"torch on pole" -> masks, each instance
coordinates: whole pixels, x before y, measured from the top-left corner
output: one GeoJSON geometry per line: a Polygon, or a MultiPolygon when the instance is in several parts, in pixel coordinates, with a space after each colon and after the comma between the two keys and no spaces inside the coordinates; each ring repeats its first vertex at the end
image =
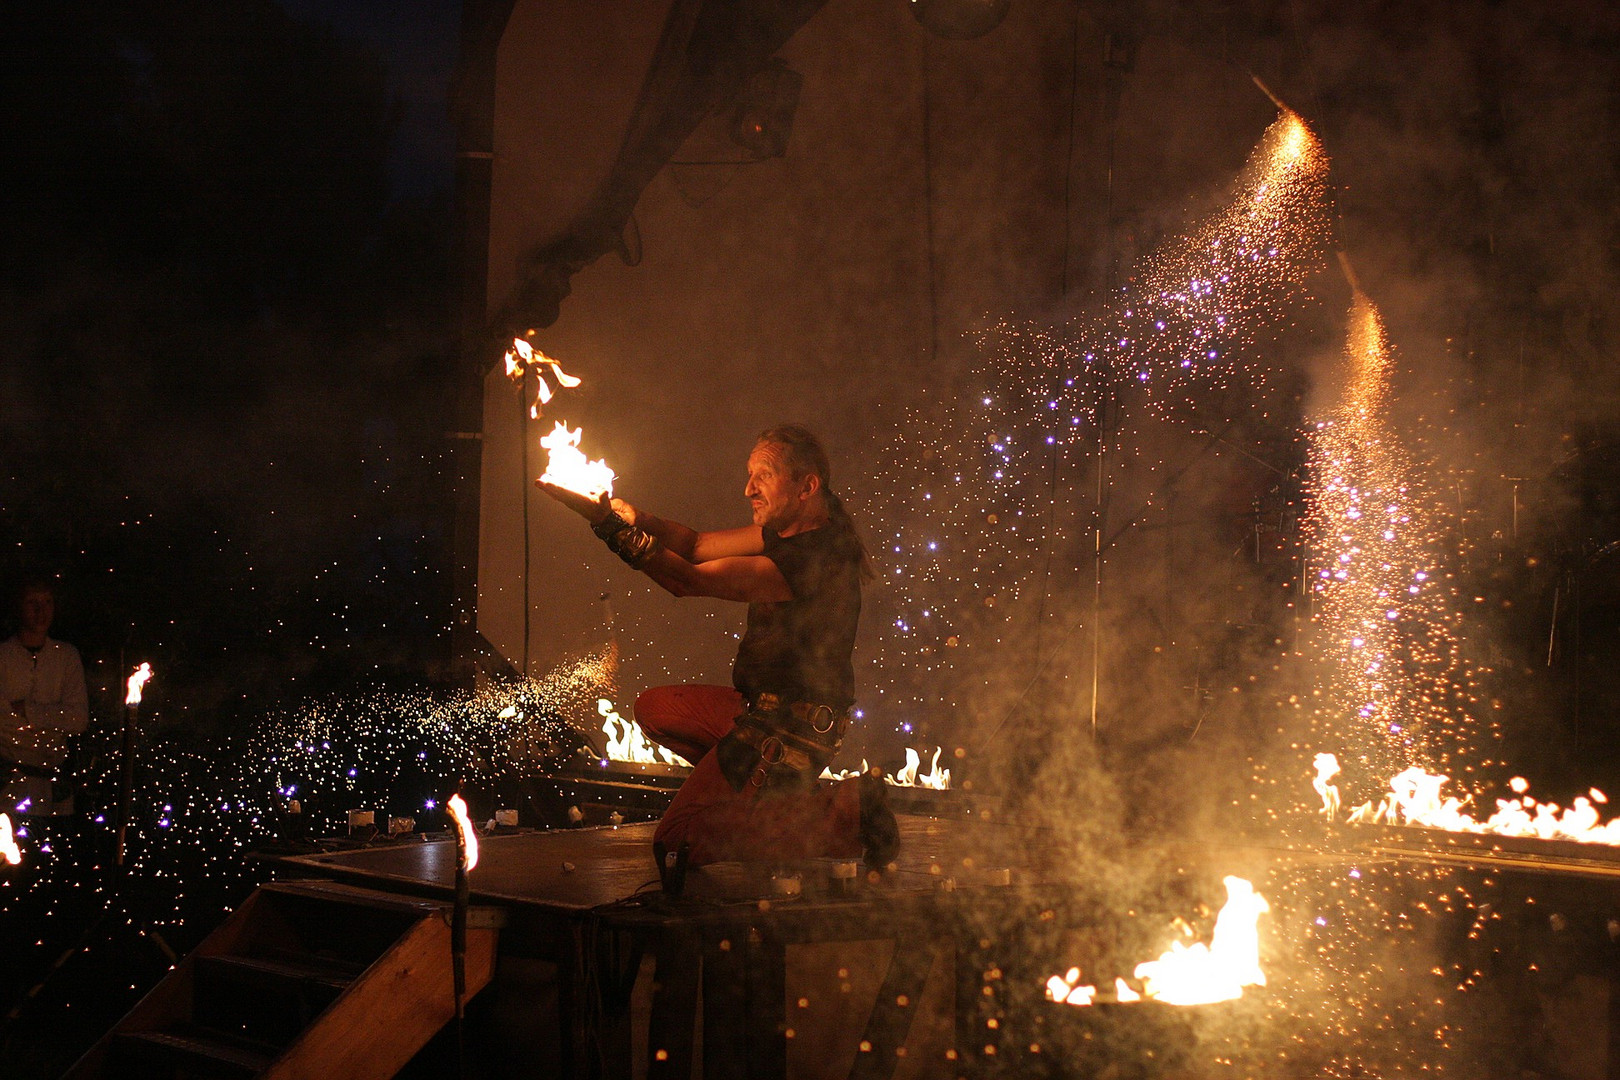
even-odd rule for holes
{"type": "Polygon", "coordinates": [[[455,894],[452,913],[451,938],[454,1008],[457,1030],[458,1058],[465,1068],[464,1035],[466,977],[466,936],[470,897],[469,874],[478,862],[477,836],[465,802],[458,793],[451,796],[446,805],[454,825],[456,849],[454,885],[455,894]]]}
{"type": "Polygon", "coordinates": [[[120,766],[121,775],[116,834],[115,866],[122,867],[125,861],[127,833],[132,814],[135,740],[143,688],[152,675],[150,663],[142,662],[128,678],[120,766]]]}

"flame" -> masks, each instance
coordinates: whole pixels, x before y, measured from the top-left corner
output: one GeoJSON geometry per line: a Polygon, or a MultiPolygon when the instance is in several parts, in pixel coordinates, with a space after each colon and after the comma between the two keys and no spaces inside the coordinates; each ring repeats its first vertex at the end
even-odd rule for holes
{"type": "Polygon", "coordinates": [[[691,764],[671,751],[650,741],[635,720],[626,721],[617,714],[611,701],[598,699],[598,712],[604,719],[601,729],[607,737],[607,757],[611,760],[642,764],[666,764],[689,768],[691,764]]]}
{"type": "Polygon", "coordinates": [[[467,806],[459,794],[453,794],[446,804],[465,852],[465,870],[470,873],[477,865],[479,856],[477,835],[469,814],[467,806]]]}
{"type": "Polygon", "coordinates": [[[145,684],[151,678],[153,673],[149,663],[143,662],[133,672],[128,678],[127,683],[126,706],[132,707],[140,704],[142,700],[142,691],[145,684]]]}
{"type": "Polygon", "coordinates": [[[1258,917],[1270,911],[1268,902],[1254,890],[1250,881],[1233,876],[1223,878],[1229,899],[1218,913],[1210,944],[1196,943],[1188,947],[1177,941],[1156,960],[1137,965],[1135,976],[1143,981],[1146,996],[1168,1004],[1184,1005],[1205,1004],[1241,998],[1244,986],[1267,984],[1259,962],[1258,917]]]}
{"type": "Polygon", "coordinates": [[[13,866],[20,865],[22,858],[21,850],[17,844],[14,836],[11,822],[8,815],[0,813],[0,857],[8,864],[13,866]]]}
{"type": "MultiPolygon", "coordinates": [[[[921,755],[918,751],[910,748],[905,749],[907,765],[895,773],[885,775],[884,779],[893,786],[922,788],[941,791],[950,789],[951,770],[938,767],[943,748],[936,746],[931,759],[928,773],[920,773],[921,755]]],[[[870,770],[867,760],[863,758],[859,769],[834,772],[828,765],[818,777],[823,780],[840,781],[857,778],[870,770]]]]}
{"type": "Polygon", "coordinates": [[[550,384],[550,380],[556,380],[558,389],[579,387],[582,380],[563,371],[559,363],[520,338],[514,338],[513,343],[504,355],[505,375],[519,383],[529,369],[537,372],[537,400],[530,408],[530,417],[537,420],[541,414],[541,407],[551,401],[556,391],[550,384]]]}
{"type": "MultiPolygon", "coordinates": [[[[1210,944],[1176,942],[1156,960],[1138,964],[1133,974],[1145,987],[1140,995],[1122,978],[1115,979],[1115,999],[1122,1003],[1140,1001],[1145,997],[1170,1005],[1196,1005],[1238,999],[1246,986],[1266,986],[1266,978],[1260,966],[1258,918],[1271,910],[1264,897],[1255,892],[1250,881],[1233,876],[1224,877],[1228,900],[1217,915],[1210,944]]],[[[1083,1002],[1057,996],[1059,987],[1072,988],[1079,978],[1078,967],[1061,979],[1054,975],[1047,983],[1047,996],[1053,1000],[1088,1005],[1095,990],[1089,986],[1083,1002]]]]}
{"type": "Polygon", "coordinates": [[[1446,831],[1620,845],[1620,816],[1605,822],[1596,807],[1608,803],[1607,795],[1594,787],[1566,808],[1552,802],[1540,802],[1528,795],[1529,783],[1522,777],[1515,777],[1508,783],[1515,797],[1495,800],[1496,811],[1481,821],[1465,809],[1473,801],[1473,795],[1446,796],[1441,791],[1451,778],[1413,766],[1390,778],[1390,795],[1375,805],[1370,801],[1353,809],[1346,820],[1352,824],[1406,824],[1446,831]]]}
{"type": "Polygon", "coordinates": [[[591,462],[579,449],[583,429],[570,429],[559,420],[550,434],[540,439],[540,445],[549,452],[547,467],[540,480],[592,498],[598,498],[604,494],[611,495],[615,474],[602,458],[591,462]]]}
{"type": "Polygon", "coordinates": [[[1313,759],[1317,774],[1312,786],[1323,800],[1323,813],[1330,822],[1336,819],[1340,808],[1340,794],[1337,787],[1328,782],[1341,771],[1334,753],[1317,753],[1313,759]]]}
{"type": "Polygon", "coordinates": [[[943,748],[936,746],[930,764],[930,773],[919,775],[921,757],[918,751],[910,748],[905,749],[907,764],[890,778],[890,782],[897,786],[925,788],[935,790],[945,790],[949,788],[950,770],[940,770],[938,761],[943,748]]]}

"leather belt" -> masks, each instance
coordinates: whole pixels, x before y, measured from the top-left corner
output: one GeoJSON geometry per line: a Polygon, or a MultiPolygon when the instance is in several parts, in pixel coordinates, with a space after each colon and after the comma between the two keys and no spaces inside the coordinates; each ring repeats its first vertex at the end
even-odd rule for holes
{"type": "Polygon", "coordinates": [[[775,694],[759,694],[719,746],[721,768],[734,788],[740,791],[745,782],[761,788],[773,783],[790,783],[807,787],[834,758],[848,728],[849,710],[811,702],[796,702],[783,706],[775,694]]]}

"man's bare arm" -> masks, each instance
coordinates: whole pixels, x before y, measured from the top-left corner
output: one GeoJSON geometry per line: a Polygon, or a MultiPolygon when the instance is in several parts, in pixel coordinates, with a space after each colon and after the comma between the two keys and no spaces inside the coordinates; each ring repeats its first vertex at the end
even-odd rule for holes
{"type": "Polygon", "coordinates": [[[784,602],[793,598],[792,590],[773,561],[760,555],[722,556],[698,564],[684,559],[666,547],[640,568],[656,583],[676,597],[701,596],[748,603],[784,602]]]}

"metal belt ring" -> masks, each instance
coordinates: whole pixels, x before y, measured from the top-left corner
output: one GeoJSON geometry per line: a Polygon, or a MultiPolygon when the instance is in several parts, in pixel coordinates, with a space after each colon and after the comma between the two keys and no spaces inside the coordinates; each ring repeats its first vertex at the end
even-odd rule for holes
{"type": "Polygon", "coordinates": [[[761,741],[759,748],[762,760],[769,765],[776,765],[783,761],[787,752],[785,745],[775,735],[767,737],[761,741]]]}
{"type": "Polygon", "coordinates": [[[813,707],[810,713],[809,720],[812,727],[818,734],[825,734],[833,728],[837,721],[836,713],[829,705],[821,704],[813,707]],[[816,719],[824,714],[826,718],[826,726],[821,726],[816,719]]]}

